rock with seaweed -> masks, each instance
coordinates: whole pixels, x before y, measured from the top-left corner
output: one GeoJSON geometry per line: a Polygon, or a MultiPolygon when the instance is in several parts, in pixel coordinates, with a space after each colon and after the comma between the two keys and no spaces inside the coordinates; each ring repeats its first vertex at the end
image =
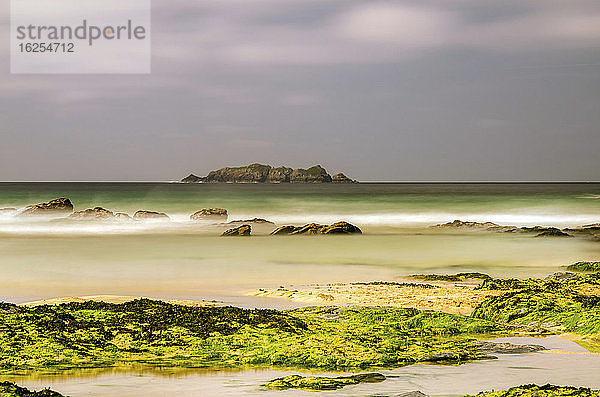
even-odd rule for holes
{"type": "Polygon", "coordinates": [[[581,261],[570,265],[565,268],[570,271],[583,272],[600,272],[600,262],[581,261]]]}
{"type": "MultiPolygon", "coordinates": [[[[589,388],[580,387],[547,385],[540,386],[533,384],[511,387],[509,390],[481,392],[475,396],[480,397],[557,397],[561,396],[600,397],[600,390],[593,390],[589,388]]],[[[472,395],[468,395],[464,397],[476,397],[472,395]]]]}
{"type": "Polygon", "coordinates": [[[250,236],[251,234],[251,229],[252,231],[251,225],[244,224],[234,228],[229,229],[222,233],[222,236],[250,236]]]}
{"type": "Polygon", "coordinates": [[[139,210],[134,213],[134,214],[133,218],[136,219],[140,220],[145,219],[157,219],[168,220],[170,219],[168,215],[164,213],[152,211],[143,210],[139,210]]]}
{"type": "Polygon", "coordinates": [[[460,363],[487,357],[474,344],[476,337],[506,331],[505,327],[486,320],[436,312],[400,308],[312,307],[287,311],[265,310],[250,310],[231,307],[190,307],[143,299],[120,304],[93,302],[74,303],[28,307],[5,303],[0,304],[0,373],[20,373],[33,370],[47,371],[88,367],[124,367],[142,364],[167,367],[239,367],[251,365],[331,370],[353,370],[371,368],[393,368],[430,360],[435,354],[443,363],[460,363]]]}
{"type": "Polygon", "coordinates": [[[105,220],[114,219],[115,216],[113,212],[105,209],[101,207],[95,207],[93,208],[75,212],[71,214],[68,218],[72,220],[78,220],[76,221],[85,220],[105,220]]]}
{"type": "Polygon", "coordinates": [[[456,282],[479,279],[480,280],[488,280],[493,279],[488,275],[483,273],[475,272],[464,272],[460,273],[451,275],[424,274],[417,274],[409,276],[415,279],[426,281],[435,281],[456,282]]]}
{"type": "Polygon", "coordinates": [[[226,209],[218,208],[209,208],[205,209],[201,209],[190,216],[190,220],[223,220],[221,221],[227,220],[228,215],[228,211],[226,209]]]}
{"type": "Polygon", "coordinates": [[[344,221],[340,221],[330,225],[324,225],[313,223],[307,224],[303,226],[282,226],[271,232],[271,235],[311,235],[322,234],[326,235],[337,234],[362,234],[362,231],[356,226],[344,221]]]}
{"type": "Polygon", "coordinates": [[[57,392],[53,391],[49,389],[44,389],[40,391],[30,391],[29,389],[19,386],[14,383],[8,381],[0,382],[0,397],[64,397],[63,395],[57,392]]]}
{"type": "Polygon", "coordinates": [[[19,216],[47,215],[54,215],[69,214],[73,212],[73,205],[69,198],[58,198],[45,203],[41,203],[29,206],[19,212],[19,216]]]}
{"type": "Polygon", "coordinates": [[[379,373],[364,373],[355,375],[334,377],[310,376],[291,375],[269,381],[264,386],[270,389],[278,390],[299,389],[310,391],[315,391],[336,390],[349,385],[354,385],[362,383],[378,383],[383,381],[387,378],[379,373]]]}

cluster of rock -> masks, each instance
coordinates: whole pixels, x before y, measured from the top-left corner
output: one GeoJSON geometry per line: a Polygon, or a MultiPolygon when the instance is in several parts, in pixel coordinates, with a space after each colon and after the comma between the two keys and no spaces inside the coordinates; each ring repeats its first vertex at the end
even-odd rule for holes
{"type": "Polygon", "coordinates": [[[282,166],[278,167],[274,167],[255,163],[247,166],[237,167],[227,167],[212,171],[206,177],[201,177],[191,174],[187,177],[182,179],[180,183],[358,183],[341,173],[331,176],[322,166],[316,165],[307,169],[294,169],[282,166]]]}
{"type": "Polygon", "coordinates": [[[554,227],[546,227],[540,226],[528,227],[506,226],[499,225],[491,222],[468,222],[457,220],[443,224],[434,225],[432,228],[439,229],[458,230],[481,231],[516,233],[536,233],[536,237],[574,237],[571,235],[565,231],[579,230],[581,229],[566,229],[562,230],[554,227]]]}

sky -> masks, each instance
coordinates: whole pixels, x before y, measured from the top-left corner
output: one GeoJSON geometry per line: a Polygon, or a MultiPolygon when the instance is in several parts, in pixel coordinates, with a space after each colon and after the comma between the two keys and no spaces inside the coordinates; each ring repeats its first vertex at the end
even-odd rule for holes
{"type": "Polygon", "coordinates": [[[319,163],[332,173],[341,171],[361,181],[600,181],[600,4],[597,0],[361,0],[152,0],[152,74],[136,75],[10,75],[9,1],[0,4],[0,181],[79,181],[83,180],[166,181],[179,179],[191,173],[203,176],[213,169],[256,162],[305,168],[319,163]]]}

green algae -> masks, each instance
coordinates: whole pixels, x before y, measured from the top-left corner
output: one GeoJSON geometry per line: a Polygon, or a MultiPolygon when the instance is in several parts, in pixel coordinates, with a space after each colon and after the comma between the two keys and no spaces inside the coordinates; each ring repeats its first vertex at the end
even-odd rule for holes
{"type": "Polygon", "coordinates": [[[398,308],[338,308],[334,307],[306,308],[288,311],[250,310],[228,307],[189,307],[142,299],[122,304],[112,304],[100,302],[72,303],[52,306],[24,307],[7,304],[0,305],[0,371],[6,373],[98,367],[124,367],[142,364],[167,367],[174,366],[191,368],[260,366],[339,370],[348,370],[381,367],[392,368],[424,361],[456,363],[484,358],[473,344],[477,336],[503,330],[502,326],[486,320],[437,312],[398,308]]]}
{"type": "MultiPolygon", "coordinates": [[[[476,395],[479,397],[544,397],[567,396],[592,397],[600,397],[600,391],[587,388],[566,386],[545,385],[541,386],[531,384],[511,388],[507,390],[500,391],[482,392],[476,395]]],[[[464,397],[474,397],[469,395],[468,395],[464,397]]]]}
{"type": "Polygon", "coordinates": [[[439,281],[458,282],[472,279],[476,279],[487,280],[492,278],[488,275],[483,273],[475,272],[466,272],[450,275],[423,274],[412,275],[409,277],[425,281],[439,281]]]}
{"type": "Polygon", "coordinates": [[[63,397],[63,395],[57,392],[53,391],[49,389],[44,389],[37,392],[28,390],[27,388],[21,387],[11,382],[5,381],[0,383],[0,397],[63,397]]]}
{"type": "Polygon", "coordinates": [[[367,373],[348,376],[331,377],[313,376],[308,376],[292,375],[272,380],[263,385],[270,389],[277,390],[300,389],[310,391],[336,390],[349,385],[354,385],[362,383],[378,383],[383,381],[387,378],[383,375],[378,373],[367,373]]]}
{"type": "Polygon", "coordinates": [[[600,262],[581,261],[570,265],[565,268],[570,271],[585,272],[600,272],[600,262]]]}

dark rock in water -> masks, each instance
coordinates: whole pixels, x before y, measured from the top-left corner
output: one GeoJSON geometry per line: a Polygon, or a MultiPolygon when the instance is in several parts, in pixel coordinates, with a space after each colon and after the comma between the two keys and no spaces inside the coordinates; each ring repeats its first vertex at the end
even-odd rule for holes
{"type": "Polygon", "coordinates": [[[293,232],[298,229],[296,226],[282,226],[269,233],[272,235],[289,235],[293,232]]]}
{"type": "Polygon", "coordinates": [[[419,391],[412,391],[410,392],[402,393],[395,396],[396,397],[430,397],[425,394],[419,391]]]}
{"type": "Polygon", "coordinates": [[[572,271],[583,272],[600,272],[600,262],[596,261],[597,262],[585,261],[581,261],[570,265],[565,269],[572,271]]]}
{"type": "MultiPolygon", "coordinates": [[[[335,181],[321,165],[316,165],[307,169],[294,169],[286,167],[275,167],[256,163],[247,166],[237,167],[226,167],[218,170],[212,171],[205,177],[199,177],[192,174],[180,181],[183,183],[330,183],[335,181]]],[[[342,174],[336,174],[336,183],[349,183],[356,182],[342,174]]]]}
{"type": "Polygon", "coordinates": [[[73,212],[73,206],[71,202],[68,198],[60,198],[58,199],[52,200],[46,203],[40,203],[35,205],[29,206],[18,214],[22,216],[35,215],[39,215],[60,214],[69,213],[73,212]]]}
{"type": "Polygon", "coordinates": [[[69,219],[76,220],[102,220],[111,219],[115,217],[113,212],[100,207],[96,207],[92,209],[87,209],[82,211],[78,211],[73,213],[69,216],[69,219]]]}
{"type": "Polygon", "coordinates": [[[552,227],[549,227],[542,231],[534,237],[573,237],[573,236],[560,230],[560,229],[552,227]]]}
{"type": "Polygon", "coordinates": [[[114,215],[115,219],[122,220],[132,220],[132,217],[125,213],[117,213],[114,215]]]}
{"type": "Polygon", "coordinates": [[[338,173],[332,176],[332,182],[335,183],[357,183],[357,181],[351,179],[346,176],[346,175],[342,173],[338,173]]]}
{"type": "Polygon", "coordinates": [[[0,214],[12,213],[17,211],[17,209],[15,208],[0,208],[0,214]]]}
{"type": "Polygon", "coordinates": [[[190,218],[192,220],[226,220],[228,216],[228,213],[226,209],[216,208],[211,208],[207,209],[203,209],[191,215],[190,218]]]}
{"type": "Polygon", "coordinates": [[[494,353],[495,354],[520,354],[536,352],[546,350],[546,348],[540,345],[517,345],[509,343],[500,343],[485,341],[479,341],[474,343],[474,345],[480,352],[488,354],[494,353]]]}
{"type": "Polygon", "coordinates": [[[184,183],[198,183],[203,182],[203,180],[204,178],[196,176],[197,175],[191,174],[190,175],[184,178],[179,182],[184,183]]]}
{"type": "Polygon", "coordinates": [[[511,231],[515,229],[515,226],[503,226],[490,222],[475,222],[455,220],[444,224],[433,225],[432,228],[445,229],[468,230],[475,230],[498,231],[511,231]]]}
{"type": "Polygon", "coordinates": [[[553,274],[548,276],[543,280],[548,281],[566,281],[575,280],[579,278],[580,277],[578,274],[569,272],[557,272],[553,274]]]}
{"type": "Polygon", "coordinates": [[[383,381],[387,378],[379,373],[366,373],[357,375],[333,377],[292,375],[272,380],[265,385],[267,388],[277,390],[300,389],[312,391],[337,390],[346,386],[364,383],[378,383],[383,381]]]}
{"type": "Polygon", "coordinates": [[[136,212],[135,213],[133,217],[135,219],[170,219],[169,216],[164,213],[157,212],[151,211],[140,210],[136,212]]]}
{"type": "Polygon", "coordinates": [[[251,226],[249,225],[241,225],[241,226],[227,230],[221,235],[223,236],[250,236],[251,234],[251,226]]]}
{"type": "Polygon", "coordinates": [[[275,223],[262,218],[251,218],[253,219],[241,220],[234,220],[226,223],[227,225],[242,224],[265,224],[274,225],[275,223]]]}
{"type": "Polygon", "coordinates": [[[331,225],[324,225],[313,223],[307,224],[303,226],[283,226],[276,229],[269,234],[273,235],[299,235],[306,234],[310,235],[323,234],[360,234],[363,232],[357,227],[344,221],[340,221],[331,225]]]}
{"type": "Polygon", "coordinates": [[[422,357],[417,361],[424,362],[446,362],[451,363],[465,361],[469,359],[469,354],[465,352],[457,352],[449,351],[447,352],[442,352],[429,354],[422,357]]]}
{"type": "Polygon", "coordinates": [[[55,391],[51,390],[47,388],[39,391],[32,391],[24,387],[21,387],[14,383],[9,381],[2,381],[0,384],[0,396],[7,397],[64,397],[63,395],[55,391]]]}

